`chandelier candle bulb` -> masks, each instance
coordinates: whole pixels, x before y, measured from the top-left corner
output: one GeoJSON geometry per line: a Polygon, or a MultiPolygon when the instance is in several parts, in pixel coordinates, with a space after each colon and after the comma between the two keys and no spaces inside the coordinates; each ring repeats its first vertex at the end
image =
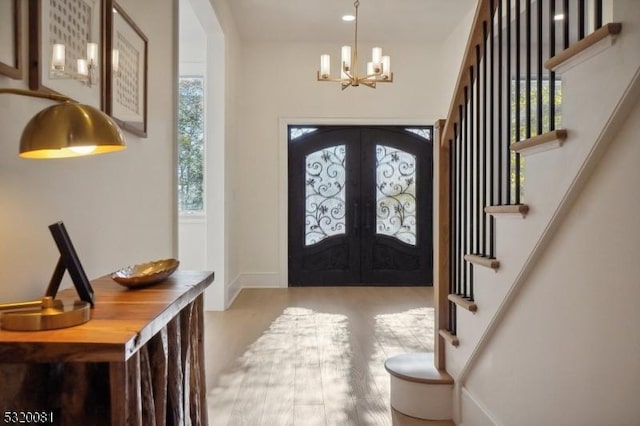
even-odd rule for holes
{"type": "Polygon", "coordinates": [[[65,66],[65,46],[62,44],[54,44],[52,52],[52,70],[63,71],[65,66]]]}
{"type": "Polygon", "coordinates": [[[390,56],[382,56],[381,60],[382,62],[382,77],[386,79],[389,79],[391,70],[390,63],[390,56]]]}
{"type": "MultiPolygon", "coordinates": [[[[320,76],[325,79],[329,77],[330,73],[330,55],[326,54],[322,54],[320,60],[320,76]]],[[[118,51],[114,51],[115,54],[118,51]]]]}
{"type": "Polygon", "coordinates": [[[89,66],[96,66],[98,62],[98,44],[96,43],[88,43],[87,46],[87,62],[89,66]]]}
{"type": "Polygon", "coordinates": [[[381,66],[382,50],[380,47],[374,47],[372,50],[372,57],[373,69],[375,73],[380,73],[381,66]]]}
{"type": "Polygon", "coordinates": [[[373,62],[368,62],[367,65],[367,71],[366,75],[369,76],[373,76],[376,74],[374,69],[374,65],[373,62]]]}
{"type": "MultiPolygon", "coordinates": [[[[351,69],[351,61],[352,59],[351,46],[345,45],[346,46],[342,46],[341,52],[342,66],[342,71],[345,72],[349,72],[351,69]]],[[[345,77],[343,73],[343,78],[345,77]]]]}
{"type": "MultiPolygon", "coordinates": [[[[112,72],[114,73],[118,73],[119,67],[119,50],[115,49],[112,52],[112,72]]],[[[330,59],[327,59],[327,63],[328,61],[330,59]]]]}
{"type": "Polygon", "coordinates": [[[87,60],[83,59],[78,59],[77,62],[77,73],[83,76],[88,76],[89,72],[88,71],[88,67],[87,60]]]}

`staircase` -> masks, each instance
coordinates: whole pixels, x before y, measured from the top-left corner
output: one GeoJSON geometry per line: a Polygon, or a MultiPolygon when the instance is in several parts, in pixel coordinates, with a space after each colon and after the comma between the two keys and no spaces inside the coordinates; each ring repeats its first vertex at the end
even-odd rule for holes
{"type": "MultiPolygon", "coordinates": [[[[575,274],[587,283],[584,288],[551,275],[541,278],[547,268],[571,277],[571,271],[585,269],[592,275],[609,269],[605,277],[614,277],[614,287],[639,296],[637,267],[630,261],[613,268],[606,263],[597,266],[600,250],[614,249],[617,243],[605,233],[581,258],[557,248],[576,235],[562,236],[587,214],[576,209],[592,197],[608,195],[594,185],[592,175],[604,174],[603,181],[614,180],[634,193],[620,202],[636,207],[640,182],[628,182],[639,174],[629,165],[620,174],[628,178],[614,177],[611,156],[624,155],[607,152],[612,145],[632,154],[640,151],[633,127],[640,117],[640,3],[634,0],[594,1],[480,0],[448,119],[438,123],[440,143],[435,154],[437,175],[436,265],[437,341],[433,368],[443,377],[425,382],[397,371],[404,368],[396,364],[391,370],[393,381],[404,380],[424,387],[423,408],[429,392],[438,391],[436,398],[442,402],[452,381],[451,416],[456,424],[632,424],[640,418],[640,411],[630,399],[640,388],[638,381],[624,378],[640,369],[622,354],[640,351],[640,334],[636,332],[623,346],[620,364],[612,367],[622,386],[588,386],[590,373],[603,361],[589,331],[611,328],[610,318],[617,318],[627,332],[625,307],[632,311],[631,303],[622,302],[622,310],[592,321],[593,314],[599,312],[598,298],[609,300],[606,286],[588,285],[594,279],[575,274]],[[555,81],[561,81],[561,106],[543,99],[543,83],[554,100],[555,81]],[[564,323],[574,324],[576,335],[562,328],[564,323]],[[573,361],[569,354],[587,347],[573,361]],[[553,19],[561,12],[565,12],[563,23],[553,19]],[[582,311],[578,300],[593,309],[582,311]],[[561,126],[555,119],[562,113],[561,126]]],[[[640,256],[640,233],[630,214],[622,213],[620,226],[610,225],[615,233],[626,224],[630,241],[623,244],[640,256]]],[[[414,413],[420,403],[397,408],[407,400],[391,393],[394,408],[420,418],[441,419],[438,411],[414,413]]]]}

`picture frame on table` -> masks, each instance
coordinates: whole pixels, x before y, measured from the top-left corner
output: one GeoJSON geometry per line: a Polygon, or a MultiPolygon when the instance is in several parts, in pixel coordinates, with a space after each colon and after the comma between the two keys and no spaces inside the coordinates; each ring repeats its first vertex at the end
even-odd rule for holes
{"type": "Polygon", "coordinates": [[[78,102],[102,109],[103,105],[103,85],[102,76],[104,72],[102,51],[103,47],[103,0],[29,0],[29,87],[33,90],[64,95],[78,102]],[[79,74],[79,60],[83,59],[87,60],[89,55],[88,48],[89,43],[97,44],[93,66],[88,72],[93,77],[89,80],[79,74]],[[54,70],[53,50],[55,44],[65,44],[65,52],[61,67],[58,63],[58,70],[54,70]]]}
{"type": "Polygon", "coordinates": [[[7,76],[13,79],[22,79],[21,42],[21,0],[4,0],[0,2],[0,74],[7,76]]]}
{"type": "Polygon", "coordinates": [[[148,39],[136,24],[118,3],[112,0],[106,0],[105,13],[106,38],[105,47],[106,74],[105,89],[105,112],[111,116],[120,126],[124,130],[142,137],[147,137],[147,96],[148,74],[148,39]]]}

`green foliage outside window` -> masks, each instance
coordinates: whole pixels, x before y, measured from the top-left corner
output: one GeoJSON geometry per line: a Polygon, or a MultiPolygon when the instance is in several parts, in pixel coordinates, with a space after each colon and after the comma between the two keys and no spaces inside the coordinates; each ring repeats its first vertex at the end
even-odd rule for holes
{"type": "Polygon", "coordinates": [[[203,211],[204,149],[204,81],[202,77],[181,77],[179,83],[178,132],[178,200],[179,211],[184,212],[203,211]]]}
{"type": "MultiPolygon", "coordinates": [[[[515,118],[516,108],[516,87],[515,80],[511,81],[511,143],[527,139],[526,128],[527,112],[526,105],[527,101],[525,80],[520,80],[519,106],[520,118],[519,135],[516,139],[516,122],[515,118]]],[[[550,81],[545,78],[542,82],[542,133],[550,132],[550,107],[551,103],[549,86],[550,81]]],[[[538,82],[535,80],[531,80],[530,95],[531,113],[529,118],[530,122],[530,133],[531,137],[537,136],[537,116],[538,82]]],[[[562,86],[560,80],[556,80],[554,87],[554,97],[553,101],[555,106],[554,129],[561,129],[562,119],[562,86]]],[[[515,196],[514,191],[515,191],[516,167],[515,153],[511,153],[510,163],[511,165],[511,182],[512,200],[515,196]]],[[[524,190],[525,172],[525,158],[520,156],[520,194],[523,195],[524,190]]]]}

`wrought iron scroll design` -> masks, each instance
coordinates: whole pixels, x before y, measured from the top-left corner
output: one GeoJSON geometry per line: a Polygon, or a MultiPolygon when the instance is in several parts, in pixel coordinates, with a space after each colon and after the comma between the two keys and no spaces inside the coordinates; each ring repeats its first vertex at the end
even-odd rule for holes
{"type": "Polygon", "coordinates": [[[416,157],[409,153],[388,146],[376,145],[376,233],[393,237],[412,246],[416,246],[416,157]]]}
{"type": "Polygon", "coordinates": [[[314,152],[306,156],[305,163],[306,167],[305,186],[305,246],[311,246],[333,235],[346,234],[346,217],[345,194],[346,170],[345,171],[346,145],[338,145],[314,152]]]}

